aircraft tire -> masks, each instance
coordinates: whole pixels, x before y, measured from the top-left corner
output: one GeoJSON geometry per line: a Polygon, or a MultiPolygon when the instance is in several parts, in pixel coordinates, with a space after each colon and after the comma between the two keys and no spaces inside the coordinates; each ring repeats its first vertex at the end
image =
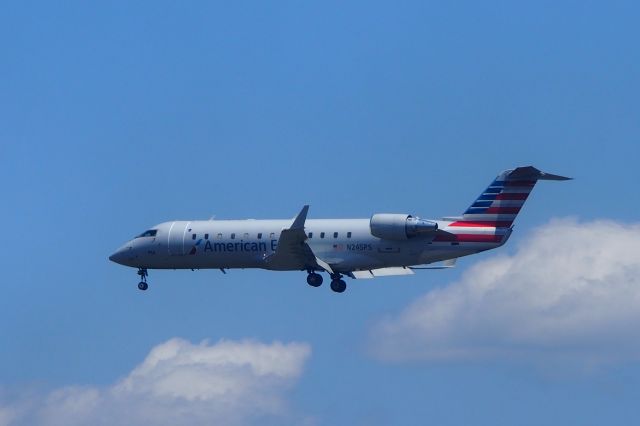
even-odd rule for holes
{"type": "Polygon", "coordinates": [[[138,289],[144,291],[148,289],[148,284],[145,282],[140,281],[138,285],[138,289]]]}
{"type": "Polygon", "coordinates": [[[310,273],[307,277],[307,282],[310,286],[317,287],[321,286],[323,282],[323,278],[320,274],[314,273],[310,273]]]}
{"type": "Polygon", "coordinates": [[[346,285],[345,281],[341,279],[336,279],[338,280],[332,280],[331,284],[331,288],[334,292],[339,293],[343,293],[346,289],[346,285]]]}

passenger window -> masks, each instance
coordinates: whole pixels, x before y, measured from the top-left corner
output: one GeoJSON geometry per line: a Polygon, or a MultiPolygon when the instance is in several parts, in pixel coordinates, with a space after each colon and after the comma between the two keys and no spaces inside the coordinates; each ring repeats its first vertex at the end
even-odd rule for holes
{"type": "Polygon", "coordinates": [[[347,238],[351,238],[352,234],[352,232],[347,232],[347,238]]]}
{"type": "Polygon", "coordinates": [[[262,233],[258,233],[257,236],[258,239],[262,239],[262,233]]]}
{"type": "Polygon", "coordinates": [[[235,233],[231,233],[231,239],[235,239],[235,233]]]}
{"type": "Polygon", "coordinates": [[[194,234],[196,233],[192,234],[192,240],[195,240],[196,238],[196,234],[194,234]]]}
{"type": "Polygon", "coordinates": [[[206,241],[207,240],[209,239],[209,235],[207,232],[204,237],[206,241]]]}
{"type": "Polygon", "coordinates": [[[309,232],[308,234],[308,238],[312,238],[313,236],[313,232],[309,232]]]}
{"type": "Polygon", "coordinates": [[[325,232],[321,232],[320,234],[320,238],[325,238],[325,232]]]}
{"type": "Polygon", "coordinates": [[[338,232],[334,232],[333,234],[333,238],[337,238],[338,236],[338,232]]]}
{"type": "Polygon", "coordinates": [[[223,237],[222,233],[218,233],[217,235],[217,239],[222,239],[222,235],[223,237]]]}
{"type": "Polygon", "coordinates": [[[275,238],[275,233],[270,233],[270,238],[273,239],[275,238]]]}
{"type": "Polygon", "coordinates": [[[244,238],[245,240],[249,238],[249,233],[244,233],[244,238]]]}

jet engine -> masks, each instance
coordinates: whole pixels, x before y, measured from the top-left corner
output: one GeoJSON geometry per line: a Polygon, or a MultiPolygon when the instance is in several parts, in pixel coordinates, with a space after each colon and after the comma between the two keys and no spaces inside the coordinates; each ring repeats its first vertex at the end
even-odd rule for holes
{"type": "Polygon", "coordinates": [[[381,239],[394,240],[405,240],[416,237],[434,235],[438,228],[437,223],[406,214],[392,214],[382,213],[373,215],[370,220],[370,226],[371,234],[381,239]]]}

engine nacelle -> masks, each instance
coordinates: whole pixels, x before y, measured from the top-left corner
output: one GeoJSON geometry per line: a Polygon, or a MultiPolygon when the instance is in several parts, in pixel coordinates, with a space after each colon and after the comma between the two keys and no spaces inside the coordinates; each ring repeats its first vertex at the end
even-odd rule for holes
{"type": "Polygon", "coordinates": [[[412,238],[421,236],[434,235],[438,228],[437,222],[425,220],[406,214],[391,214],[383,213],[381,214],[375,214],[371,217],[370,224],[371,234],[381,239],[396,240],[406,240],[412,238]]]}

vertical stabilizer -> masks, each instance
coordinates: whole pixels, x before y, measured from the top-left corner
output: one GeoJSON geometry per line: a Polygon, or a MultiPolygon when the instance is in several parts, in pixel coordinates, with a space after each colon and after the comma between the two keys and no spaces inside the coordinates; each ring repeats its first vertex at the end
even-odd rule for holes
{"type": "Polygon", "coordinates": [[[465,212],[460,220],[454,225],[469,227],[477,226],[486,227],[511,227],[515,219],[538,180],[567,180],[571,178],[545,173],[531,166],[527,166],[505,171],[498,175],[495,179],[465,212]]]}

